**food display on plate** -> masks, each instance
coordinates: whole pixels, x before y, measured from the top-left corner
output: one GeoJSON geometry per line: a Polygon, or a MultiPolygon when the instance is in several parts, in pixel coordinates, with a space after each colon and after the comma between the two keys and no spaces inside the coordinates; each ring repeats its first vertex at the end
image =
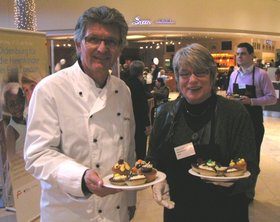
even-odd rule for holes
{"type": "Polygon", "coordinates": [[[228,99],[237,100],[241,100],[241,96],[238,94],[233,94],[226,97],[230,98],[228,99]]]}
{"type": "Polygon", "coordinates": [[[232,94],[232,97],[235,98],[240,98],[240,95],[238,94],[232,94]]]}
{"type": "Polygon", "coordinates": [[[121,158],[112,168],[113,176],[109,179],[110,183],[114,185],[123,186],[127,185],[130,186],[136,186],[140,185],[154,181],[157,177],[157,171],[149,161],[148,163],[143,160],[137,160],[134,166],[132,167],[125,161],[121,158]]]}
{"type": "Polygon", "coordinates": [[[244,174],[247,170],[247,164],[244,158],[239,158],[235,160],[231,160],[230,164],[227,166],[223,166],[215,161],[210,159],[210,160],[205,161],[201,160],[199,160],[195,163],[192,164],[192,170],[197,173],[204,176],[219,177],[236,177],[244,175],[244,174]]]}

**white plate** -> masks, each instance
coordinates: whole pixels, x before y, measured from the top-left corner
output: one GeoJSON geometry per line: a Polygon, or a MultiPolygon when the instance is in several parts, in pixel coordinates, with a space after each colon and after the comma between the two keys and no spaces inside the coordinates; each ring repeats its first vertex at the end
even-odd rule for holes
{"type": "Polygon", "coordinates": [[[129,185],[120,186],[114,185],[110,183],[109,179],[113,176],[112,174],[107,176],[103,178],[104,186],[108,188],[120,189],[125,190],[139,190],[144,189],[150,186],[158,183],[163,181],[166,177],[166,176],[163,172],[159,171],[157,171],[157,176],[155,180],[151,182],[140,185],[134,186],[127,186],[129,185]]]}
{"type": "Polygon", "coordinates": [[[220,177],[216,176],[207,176],[199,174],[191,169],[190,168],[188,172],[191,174],[191,175],[199,177],[202,179],[203,179],[215,182],[228,182],[238,180],[240,179],[249,177],[251,175],[249,171],[246,171],[244,174],[244,175],[236,177],[232,177],[218,176],[220,177]]]}

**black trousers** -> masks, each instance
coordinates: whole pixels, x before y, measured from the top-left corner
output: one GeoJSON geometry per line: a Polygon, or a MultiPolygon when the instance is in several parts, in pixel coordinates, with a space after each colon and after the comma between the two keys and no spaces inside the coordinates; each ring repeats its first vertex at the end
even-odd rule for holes
{"type": "MultiPolygon", "coordinates": [[[[258,167],[260,163],[261,145],[263,140],[264,134],[265,131],[264,126],[262,122],[253,122],[255,131],[256,149],[257,161],[258,167]]],[[[248,189],[246,193],[247,197],[249,200],[253,200],[255,196],[255,191],[258,175],[254,177],[252,177],[253,182],[252,183],[248,189]]]]}
{"type": "Polygon", "coordinates": [[[260,158],[261,146],[263,139],[265,130],[264,127],[263,123],[254,123],[255,132],[256,146],[257,157],[258,165],[260,162],[260,158]]]}
{"type": "Polygon", "coordinates": [[[226,198],[222,198],[222,199],[218,197],[214,199],[210,202],[201,200],[196,202],[190,203],[181,203],[175,202],[175,208],[170,210],[166,208],[164,210],[164,222],[216,222],[249,222],[248,201],[244,193],[240,194],[226,198]]]}
{"type": "Polygon", "coordinates": [[[144,160],[146,156],[147,139],[147,137],[143,129],[136,129],[135,138],[136,154],[137,161],[139,159],[140,159],[144,160]]]}

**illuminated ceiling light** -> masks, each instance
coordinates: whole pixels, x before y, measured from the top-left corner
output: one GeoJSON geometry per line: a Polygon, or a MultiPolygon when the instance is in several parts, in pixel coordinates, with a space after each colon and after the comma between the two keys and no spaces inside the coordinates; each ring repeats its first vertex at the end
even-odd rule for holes
{"type": "Polygon", "coordinates": [[[56,47],[60,47],[60,44],[56,44],[56,47]]]}
{"type": "Polygon", "coordinates": [[[139,39],[146,38],[146,36],[144,35],[129,35],[125,38],[127,38],[127,40],[139,39]]]}
{"type": "Polygon", "coordinates": [[[143,46],[138,47],[141,49],[143,49],[143,46]]]}
{"type": "Polygon", "coordinates": [[[35,0],[14,0],[14,17],[15,21],[14,22],[18,29],[20,29],[32,31],[36,31],[37,22],[36,15],[35,4],[35,0]]]}

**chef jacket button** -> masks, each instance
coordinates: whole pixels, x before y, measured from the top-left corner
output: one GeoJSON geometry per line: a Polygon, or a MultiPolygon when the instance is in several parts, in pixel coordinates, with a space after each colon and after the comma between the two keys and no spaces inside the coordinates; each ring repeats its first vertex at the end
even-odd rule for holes
{"type": "Polygon", "coordinates": [[[119,112],[118,111],[117,116],[120,116],[122,114],[119,112]]]}
{"type": "Polygon", "coordinates": [[[102,213],[102,210],[100,209],[99,208],[98,213],[102,213]]]}
{"type": "Polygon", "coordinates": [[[122,138],[124,137],[120,136],[120,140],[124,139],[122,138]]]}
{"type": "Polygon", "coordinates": [[[97,141],[97,139],[93,139],[93,142],[96,143],[97,141]]]}
{"type": "Polygon", "coordinates": [[[96,167],[99,168],[101,166],[98,164],[96,164],[96,167]]]}
{"type": "Polygon", "coordinates": [[[120,209],[120,206],[115,207],[118,209],[120,209]]]}
{"type": "Polygon", "coordinates": [[[90,118],[94,117],[92,116],[94,115],[90,115],[90,118]]]}
{"type": "Polygon", "coordinates": [[[118,90],[115,90],[116,95],[118,92],[118,90]]]}
{"type": "Polygon", "coordinates": [[[79,95],[82,96],[83,96],[83,94],[80,90],[79,95]]]}

